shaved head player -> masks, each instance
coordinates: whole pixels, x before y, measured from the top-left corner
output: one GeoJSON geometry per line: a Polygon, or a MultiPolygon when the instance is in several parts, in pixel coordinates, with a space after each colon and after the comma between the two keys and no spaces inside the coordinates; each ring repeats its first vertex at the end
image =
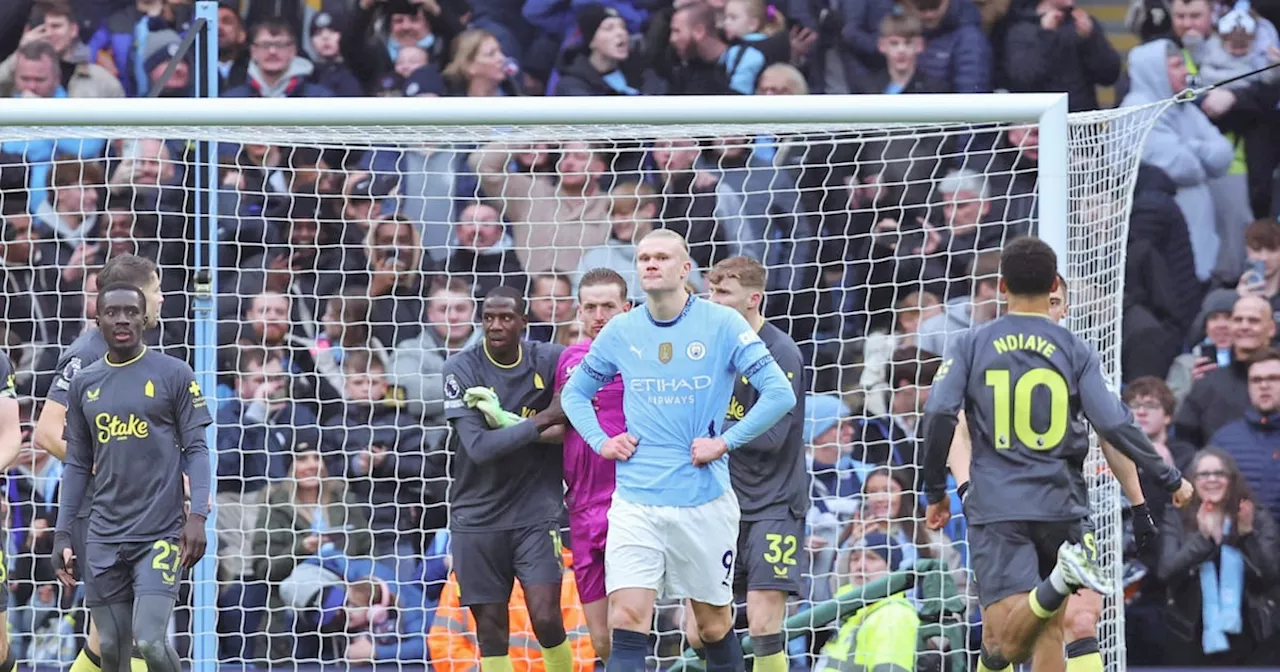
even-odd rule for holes
{"type": "Polygon", "coordinates": [[[1089,434],[1082,415],[1116,448],[1154,475],[1172,492],[1182,485],[1181,473],[1161,459],[1119,398],[1107,388],[1095,351],[1049,319],[1051,295],[1058,284],[1056,255],[1046,243],[1029,236],[1013,241],[1002,251],[1000,289],[1007,299],[1008,314],[962,334],[948,350],[933,385],[922,421],[924,461],[922,473],[931,521],[944,523],[949,506],[946,493],[946,465],[960,409],[964,409],[972,443],[971,483],[965,503],[972,560],[984,625],[979,670],[1001,671],[1030,658],[1043,631],[1073,592],[1082,587],[1106,594],[1111,586],[1096,564],[1096,548],[1085,548],[1082,525],[1090,513],[1082,468],[1089,449],[1089,434]]]}
{"type": "Polygon", "coordinates": [[[103,288],[97,296],[97,324],[107,343],[107,355],[79,371],[67,391],[66,445],[67,451],[54,544],[53,567],[65,584],[73,586],[75,573],[82,567],[86,586],[86,601],[99,630],[103,671],[122,672],[130,668],[130,651],[135,638],[150,671],[178,672],[180,663],[166,636],[183,572],[196,564],[205,553],[205,521],[209,512],[211,469],[204,429],[213,422],[192,369],[183,361],[150,350],[141,342],[148,316],[145,292],[135,286],[114,283],[103,288]],[[81,510],[90,507],[85,554],[77,559],[71,548],[71,529],[81,510]],[[184,470],[191,487],[190,513],[184,515],[184,470]]]}

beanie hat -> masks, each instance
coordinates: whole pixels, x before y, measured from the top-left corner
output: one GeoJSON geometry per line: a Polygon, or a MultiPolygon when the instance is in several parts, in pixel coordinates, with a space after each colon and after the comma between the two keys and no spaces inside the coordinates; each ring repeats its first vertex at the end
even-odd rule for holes
{"type": "Polygon", "coordinates": [[[872,532],[856,542],[851,548],[873,553],[885,560],[890,572],[896,571],[901,567],[903,560],[903,553],[899,545],[881,532],[872,532]]]}
{"type": "Polygon", "coordinates": [[[446,89],[444,80],[441,74],[432,65],[424,65],[413,71],[404,81],[403,92],[404,97],[414,97],[425,94],[444,95],[446,89]]]}
{"type": "Polygon", "coordinates": [[[148,74],[158,66],[167,63],[177,52],[182,39],[174,30],[161,30],[149,33],[145,44],[143,68],[144,72],[148,74]]]}
{"type": "Polygon", "coordinates": [[[805,420],[803,428],[803,439],[806,445],[812,446],[815,439],[836,425],[839,420],[850,415],[849,411],[839,396],[834,394],[819,394],[817,395],[808,395],[805,400],[805,420]]]}
{"type": "Polygon", "coordinates": [[[590,45],[601,24],[608,18],[620,18],[618,11],[612,7],[597,3],[592,3],[584,7],[578,14],[577,18],[578,28],[583,40],[583,45],[590,45]]]}

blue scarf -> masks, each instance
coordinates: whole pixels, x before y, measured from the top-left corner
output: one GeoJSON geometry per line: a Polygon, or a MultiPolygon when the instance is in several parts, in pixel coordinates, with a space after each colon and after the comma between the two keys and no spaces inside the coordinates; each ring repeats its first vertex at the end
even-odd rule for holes
{"type": "MultiPolygon", "coordinates": [[[[1240,634],[1242,630],[1242,603],[1244,583],[1244,564],[1243,555],[1238,548],[1223,543],[1220,548],[1219,567],[1212,560],[1201,563],[1199,571],[1202,595],[1203,623],[1202,643],[1204,653],[1211,654],[1224,652],[1230,649],[1227,634],[1240,634]]],[[[1228,520],[1224,524],[1224,536],[1230,534],[1232,524],[1228,520]]]]}
{"type": "MultiPolygon", "coordinates": [[[[385,41],[388,53],[393,64],[398,57],[401,46],[395,40],[388,36],[385,41]]],[[[436,41],[434,34],[429,34],[420,40],[414,45],[421,48],[429,54],[436,41]]]]}

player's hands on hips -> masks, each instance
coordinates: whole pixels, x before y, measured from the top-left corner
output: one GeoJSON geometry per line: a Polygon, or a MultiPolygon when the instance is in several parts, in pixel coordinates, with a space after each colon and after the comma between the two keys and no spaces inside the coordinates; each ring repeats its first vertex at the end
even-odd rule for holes
{"type": "Polygon", "coordinates": [[[55,533],[52,557],[52,563],[56,576],[63,585],[72,589],[76,586],[76,578],[75,557],[71,548],[69,535],[55,533]]]}
{"type": "Polygon", "coordinates": [[[626,433],[622,433],[608,439],[601,448],[600,455],[607,459],[619,461],[627,461],[635,452],[638,442],[634,436],[626,433]]]}
{"type": "Polygon", "coordinates": [[[1131,507],[1134,538],[1139,549],[1144,550],[1159,537],[1158,530],[1149,510],[1145,503],[1131,507]]]}
{"type": "Polygon", "coordinates": [[[728,450],[727,445],[722,437],[707,437],[694,439],[691,448],[692,464],[700,466],[716,461],[726,454],[728,450]]]}
{"type": "Polygon", "coordinates": [[[926,526],[931,530],[935,531],[940,530],[948,524],[951,516],[951,504],[949,498],[945,498],[938,502],[929,504],[926,511],[926,526]]]}
{"type": "Polygon", "coordinates": [[[1194,494],[1194,487],[1187,479],[1183,478],[1177,491],[1173,493],[1172,499],[1173,503],[1176,508],[1183,508],[1192,498],[1194,494]]]}
{"type": "Polygon", "coordinates": [[[195,566],[205,554],[207,541],[206,532],[206,521],[203,516],[195,515],[189,515],[186,519],[179,538],[179,548],[182,569],[189,569],[195,566]]]}

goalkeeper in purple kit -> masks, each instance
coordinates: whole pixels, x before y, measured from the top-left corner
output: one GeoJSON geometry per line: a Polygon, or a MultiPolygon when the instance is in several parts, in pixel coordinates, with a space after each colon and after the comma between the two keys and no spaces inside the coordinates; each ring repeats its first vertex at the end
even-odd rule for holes
{"type": "Polygon", "coordinates": [[[657,597],[689,599],[705,649],[709,672],[745,669],[740,643],[732,631],[733,577],[741,510],[730,483],[727,453],[751,441],[777,423],[797,402],[792,386],[752,327],[737,311],[689,295],[684,285],[692,267],[686,241],[676,233],[659,229],[646,236],[637,247],[638,274],[647,299],[644,306],[614,317],[603,329],[561,393],[562,406],[571,423],[593,449],[606,458],[618,461],[615,493],[610,511],[605,561],[612,643],[608,671],[644,670],[654,603],[657,597]],[[621,373],[627,431],[609,437],[601,427],[592,404],[593,395],[621,373]],[[721,432],[737,377],[745,377],[760,395],[750,412],[726,432],[721,432]]]}
{"type": "MultiPolygon", "coordinates": [[[[605,555],[609,510],[615,488],[615,462],[605,459],[592,450],[580,434],[570,427],[566,429],[564,439],[564,470],[565,498],[568,509],[575,580],[593,646],[601,660],[608,661],[610,641],[605,573],[605,555]]],[[[555,390],[560,391],[588,352],[592,342],[609,321],[631,309],[626,282],[617,272],[607,268],[589,270],[580,280],[578,289],[579,313],[586,339],[568,347],[561,355],[556,371],[555,390]]],[[[602,428],[610,435],[626,432],[623,404],[624,389],[621,377],[616,377],[597,392],[592,403],[602,428]]]]}

